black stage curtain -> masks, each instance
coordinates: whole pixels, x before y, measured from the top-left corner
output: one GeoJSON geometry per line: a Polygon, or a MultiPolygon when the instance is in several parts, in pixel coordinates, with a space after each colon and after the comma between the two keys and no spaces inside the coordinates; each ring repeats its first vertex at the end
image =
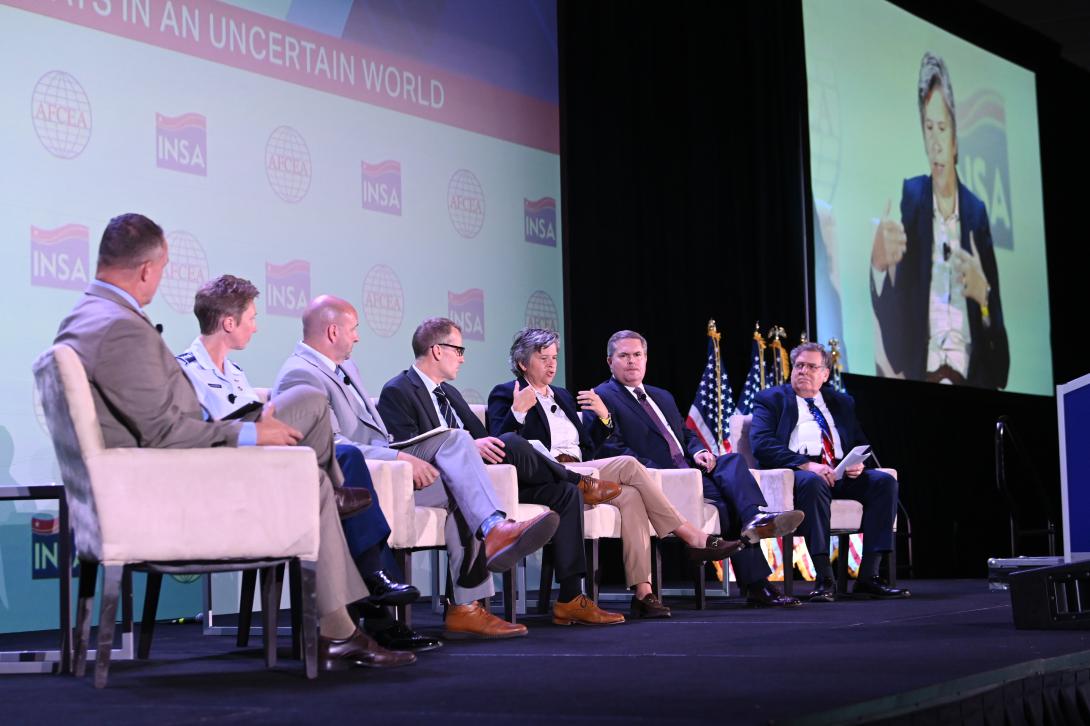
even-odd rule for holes
{"type": "MultiPolygon", "coordinates": [[[[808,208],[805,199],[805,93],[801,7],[795,2],[694,2],[645,4],[559,1],[567,303],[567,375],[572,389],[593,386],[606,378],[605,345],[609,334],[624,327],[638,330],[650,339],[648,383],[673,390],[683,411],[692,400],[706,354],[705,324],[713,316],[723,333],[724,361],[738,396],[749,366],[749,337],[755,323],[784,325],[793,344],[806,325],[808,208]]],[[[981,576],[989,556],[1006,556],[1010,550],[1007,511],[996,490],[993,440],[997,417],[1009,415],[1047,489],[1047,504],[1058,509],[1059,489],[1055,400],[1050,398],[848,376],[847,385],[883,465],[899,469],[903,502],[912,520],[916,576],[981,576]]],[[[1090,75],[1060,60],[1057,49],[1011,22],[973,3],[951,4],[936,18],[928,4],[901,2],[904,7],[1038,70],[1055,381],[1069,380],[1090,370],[1087,355],[1077,353],[1083,320],[1078,290],[1087,268],[1084,177],[1090,169],[1085,130],[1090,104],[1090,75]]],[[[1028,476],[1016,476],[1013,482],[1029,511],[1046,508],[1031,491],[1028,476]]],[[[1044,543],[1026,541],[1022,553],[1042,554],[1044,543]]],[[[1012,356],[1035,355],[1036,351],[1012,350],[1012,356]]]]}

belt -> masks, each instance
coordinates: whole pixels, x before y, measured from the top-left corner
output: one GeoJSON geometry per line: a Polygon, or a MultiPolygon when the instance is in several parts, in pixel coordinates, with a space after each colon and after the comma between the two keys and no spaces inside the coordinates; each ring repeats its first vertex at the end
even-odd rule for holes
{"type": "Polygon", "coordinates": [[[580,459],[573,456],[565,453],[561,453],[556,456],[556,460],[560,463],[579,463],[582,461],[580,459]]]}

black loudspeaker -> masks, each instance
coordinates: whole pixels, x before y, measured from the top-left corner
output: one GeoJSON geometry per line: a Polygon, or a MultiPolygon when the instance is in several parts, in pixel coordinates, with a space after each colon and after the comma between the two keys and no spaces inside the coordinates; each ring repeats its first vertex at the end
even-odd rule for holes
{"type": "Polygon", "coordinates": [[[1058,566],[1036,568],[1010,574],[1009,583],[1015,628],[1024,629],[1090,629],[1090,560],[1058,566]]]}

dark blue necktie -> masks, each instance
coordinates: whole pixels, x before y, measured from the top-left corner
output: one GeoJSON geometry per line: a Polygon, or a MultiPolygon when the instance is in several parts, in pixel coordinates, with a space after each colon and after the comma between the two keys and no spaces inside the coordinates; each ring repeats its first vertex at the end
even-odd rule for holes
{"type": "Polygon", "coordinates": [[[456,429],[460,428],[455,414],[447,394],[438,385],[433,391],[436,398],[446,426],[452,429],[456,429]]]}

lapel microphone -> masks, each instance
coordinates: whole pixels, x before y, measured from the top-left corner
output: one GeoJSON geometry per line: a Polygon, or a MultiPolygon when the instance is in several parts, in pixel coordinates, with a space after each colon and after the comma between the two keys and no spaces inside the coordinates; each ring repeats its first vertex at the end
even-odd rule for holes
{"type": "Polygon", "coordinates": [[[942,250],[943,254],[943,258],[944,262],[948,261],[951,255],[951,248],[948,242],[943,242],[942,250]]]}
{"type": "Polygon", "coordinates": [[[236,400],[237,396],[232,393],[227,395],[227,400],[228,398],[229,403],[233,404],[236,400]]]}
{"type": "Polygon", "coordinates": [[[161,323],[158,323],[153,326],[160,335],[163,333],[164,327],[161,323]]]}
{"type": "Polygon", "coordinates": [[[351,384],[350,380],[347,374],[345,374],[343,380],[345,386],[350,386],[351,384]]]}

